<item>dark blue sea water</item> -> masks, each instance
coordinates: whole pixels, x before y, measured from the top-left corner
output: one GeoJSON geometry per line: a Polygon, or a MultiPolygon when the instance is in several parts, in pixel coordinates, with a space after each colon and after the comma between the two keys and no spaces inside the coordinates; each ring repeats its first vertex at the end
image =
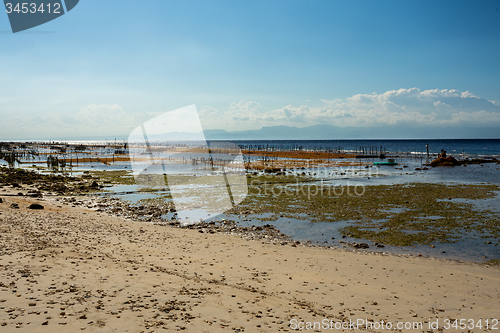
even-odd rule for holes
{"type": "Polygon", "coordinates": [[[429,153],[440,153],[442,148],[450,154],[455,155],[465,154],[471,156],[500,156],[500,139],[434,139],[402,140],[399,139],[395,140],[239,140],[231,141],[243,148],[258,149],[279,149],[284,150],[288,149],[293,150],[299,149],[306,150],[318,150],[335,151],[340,150],[348,152],[359,152],[364,148],[378,152],[382,151],[402,153],[426,153],[426,145],[429,145],[429,153]]]}

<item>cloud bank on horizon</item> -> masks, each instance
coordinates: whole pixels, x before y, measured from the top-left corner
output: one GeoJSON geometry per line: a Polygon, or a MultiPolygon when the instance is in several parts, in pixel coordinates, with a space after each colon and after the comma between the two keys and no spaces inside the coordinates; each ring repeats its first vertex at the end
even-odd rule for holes
{"type": "MultiPolygon", "coordinates": [[[[453,89],[443,89],[421,90],[416,88],[387,91],[383,93],[357,94],[345,99],[322,100],[318,106],[303,105],[299,106],[289,105],[276,109],[268,109],[258,102],[252,101],[232,102],[227,110],[218,110],[209,106],[197,106],[204,129],[223,129],[227,131],[240,131],[280,125],[303,127],[320,124],[339,126],[374,127],[383,125],[437,126],[452,126],[500,127],[500,102],[483,99],[468,91],[460,91],[453,89]]],[[[4,139],[13,139],[22,138],[26,139],[47,138],[56,133],[58,138],[66,138],[93,136],[109,137],[116,136],[127,136],[131,130],[142,123],[159,115],[164,112],[145,112],[131,113],[116,104],[90,104],[71,114],[63,114],[47,113],[42,115],[30,116],[25,115],[13,116],[0,124],[0,131],[4,139]],[[30,133],[28,138],[25,133],[30,133]]],[[[183,128],[178,128],[179,132],[190,132],[189,123],[183,128]]]]}
{"type": "Polygon", "coordinates": [[[483,99],[468,91],[461,92],[454,89],[443,89],[421,90],[417,88],[390,90],[380,94],[357,94],[346,99],[322,100],[322,104],[318,106],[303,105],[299,106],[288,105],[278,109],[268,110],[258,102],[250,101],[233,102],[227,110],[219,110],[205,106],[200,110],[200,117],[205,127],[213,129],[237,130],[258,129],[264,126],[270,126],[283,125],[301,127],[319,124],[325,124],[343,127],[350,126],[369,127],[382,125],[449,126],[467,125],[476,126],[500,126],[500,102],[483,99]]]}

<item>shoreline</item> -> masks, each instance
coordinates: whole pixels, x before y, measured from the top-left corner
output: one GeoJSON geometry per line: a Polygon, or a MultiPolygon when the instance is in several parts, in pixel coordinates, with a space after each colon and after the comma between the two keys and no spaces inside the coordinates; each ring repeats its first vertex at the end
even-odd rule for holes
{"type": "MultiPolygon", "coordinates": [[[[361,250],[376,253],[382,253],[412,257],[419,256],[462,262],[473,262],[483,265],[498,265],[494,251],[499,244],[486,245],[491,253],[485,253],[490,259],[486,261],[479,257],[472,256],[468,253],[454,252],[453,248],[443,247],[438,243],[417,243],[400,246],[367,237],[357,237],[350,234],[363,230],[334,231],[335,241],[325,242],[318,237],[316,241],[291,233],[286,221],[304,218],[298,216],[306,212],[309,220],[317,222],[320,217],[315,215],[316,206],[289,212],[281,206],[262,210],[259,202],[248,202],[233,209],[210,222],[194,223],[183,228],[195,229],[200,232],[232,234],[245,238],[265,241],[283,245],[290,244],[294,246],[301,245],[341,249],[361,250]],[[270,217],[258,215],[269,211],[270,217]],[[439,252],[452,254],[439,255],[436,251],[441,247],[439,252]],[[285,224],[275,219],[280,216],[285,224]],[[429,245],[436,250],[425,247],[429,245]],[[403,253],[408,250],[414,253],[403,253]]],[[[3,176],[3,193],[9,190],[11,196],[16,196],[20,190],[24,190],[24,196],[49,198],[75,206],[79,206],[118,217],[125,217],[143,223],[150,222],[179,228],[181,222],[175,217],[176,210],[171,201],[163,198],[134,202],[129,202],[121,197],[113,197],[113,192],[103,191],[109,186],[133,184],[133,180],[127,172],[117,171],[83,173],[81,177],[42,174],[17,168],[3,176]]],[[[251,183],[265,186],[269,180],[269,186],[287,184],[288,177],[264,176],[260,177],[248,176],[251,183]]],[[[473,194],[479,199],[489,191],[481,186],[472,190],[485,192],[473,194]]],[[[458,187],[453,191],[461,197],[466,187],[454,185],[448,188],[458,187]]],[[[429,189],[418,189],[417,192],[435,190],[441,186],[429,184],[429,189]]],[[[378,198],[382,194],[379,189],[391,187],[374,186],[378,198]]],[[[389,204],[395,205],[391,192],[389,192],[389,204]]],[[[300,179],[305,184],[312,181],[305,177],[300,179]]],[[[455,195],[450,193],[445,196],[448,200],[455,195]]],[[[139,195],[150,193],[139,191],[134,194],[139,195]]],[[[349,206],[354,198],[347,198],[349,206]]],[[[396,191],[406,188],[398,185],[396,191]]],[[[345,210],[335,213],[345,215],[345,210]]],[[[340,215],[341,220],[350,218],[340,215]]],[[[424,184],[409,184],[418,187],[424,184]]],[[[338,202],[340,198],[336,197],[332,199],[338,202]]],[[[373,216],[375,221],[380,217],[373,216]]]]}
{"type": "MultiPolygon", "coordinates": [[[[44,198],[56,205],[62,204],[76,208],[81,208],[85,210],[103,214],[111,218],[126,219],[141,224],[159,226],[167,228],[190,230],[194,230],[200,233],[217,234],[233,236],[252,241],[258,241],[277,246],[283,245],[295,247],[300,247],[323,248],[321,249],[361,254],[387,256],[391,256],[403,258],[422,258],[446,262],[475,265],[483,267],[491,267],[500,268],[500,266],[486,262],[479,262],[461,259],[456,259],[409,253],[408,254],[402,253],[387,252],[381,249],[376,250],[359,248],[352,246],[361,243],[357,242],[341,242],[350,247],[330,245],[325,245],[308,241],[298,241],[282,233],[272,225],[268,225],[261,227],[252,228],[239,226],[231,220],[227,220],[215,222],[203,222],[190,224],[185,226],[181,226],[179,221],[151,220],[143,219],[137,215],[129,215],[125,216],[111,212],[115,206],[111,201],[105,206],[101,202],[97,204],[91,200],[87,201],[84,199],[89,199],[89,195],[83,196],[49,196],[45,195],[44,198]],[[87,206],[92,203],[100,208],[97,209],[87,206]]],[[[0,197],[19,197],[19,194],[1,194],[0,197]]]]}
{"type": "MultiPolygon", "coordinates": [[[[476,265],[482,267],[491,267],[500,268],[500,266],[486,262],[480,262],[461,259],[456,259],[419,254],[387,252],[381,249],[375,250],[371,249],[356,248],[355,245],[364,243],[352,242],[344,242],[340,243],[348,246],[325,245],[308,241],[298,241],[282,233],[272,225],[266,225],[266,227],[260,227],[252,228],[239,226],[231,220],[220,221],[216,223],[212,222],[203,222],[190,224],[182,227],[178,221],[171,221],[159,220],[153,221],[142,219],[138,216],[129,216],[118,215],[102,208],[106,207],[112,210],[114,206],[112,202],[105,206],[100,203],[97,210],[88,206],[91,201],[84,202],[89,196],[45,196],[43,197],[53,204],[63,204],[75,208],[79,207],[86,210],[103,214],[111,218],[123,218],[141,224],[188,230],[194,230],[200,233],[217,234],[233,236],[252,241],[260,241],[267,244],[278,246],[307,247],[360,254],[386,256],[392,256],[402,258],[422,258],[452,263],[476,265]]],[[[19,197],[19,194],[1,194],[0,197],[19,197]]]]}
{"type": "MultiPolygon", "coordinates": [[[[285,235],[277,228],[269,224],[265,224],[264,227],[255,226],[255,228],[240,226],[232,220],[224,220],[216,222],[203,222],[190,224],[182,227],[178,221],[167,221],[158,219],[153,221],[148,218],[144,219],[137,215],[131,215],[123,216],[112,212],[116,205],[116,201],[109,198],[101,198],[105,203],[107,199],[112,202],[103,205],[102,201],[97,204],[86,196],[81,196],[77,197],[63,197],[62,200],[67,205],[76,203],[83,207],[94,211],[103,213],[110,217],[123,218],[130,219],[135,222],[160,226],[170,228],[193,230],[203,233],[230,235],[253,241],[260,241],[278,246],[283,245],[298,247],[310,247],[336,250],[362,254],[402,257],[403,258],[410,258],[417,257],[448,262],[462,263],[487,267],[500,267],[499,265],[491,264],[487,262],[480,262],[461,259],[456,259],[409,253],[407,254],[403,253],[387,252],[380,248],[375,251],[373,243],[370,249],[356,248],[356,246],[365,243],[343,241],[337,245],[325,245],[308,241],[301,241],[295,240],[290,236],[285,235]],[[94,210],[93,205],[99,206],[98,210],[94,210]]],[[[121,205],[125,205],[121,199],[118,199],[121,205]]]]}
{"type": "Polygon", "coordinates": [[[307,246],[277,245],[220,233],[201,233],[194,229],[172,228],[110,216],[104,213],[67,205],[48,198],[31,198],[23,196],[9,196],[0,204],[2,235],[0,242],[10,252],[0,255],[0,324],[14,331],[46,332],[57,327],[58,331],[73,332],[78,330],[132,332],[152,332],[167,329],[203,332],[268,332],[293,331],[293,324],[329,320],[340,323],[370,319],[374,322],[421,322],[424,326],[438,319],[442,327],[446,318],[495,318],[500,292],[500,268],[467,262],[393,255],[377,255],[370,252],[307,246]],[[43,210],[26,209],[31,202],[45,205],[43,210]],[[18,203],[20,209],[9,209],[11,203],[18,203]]]}

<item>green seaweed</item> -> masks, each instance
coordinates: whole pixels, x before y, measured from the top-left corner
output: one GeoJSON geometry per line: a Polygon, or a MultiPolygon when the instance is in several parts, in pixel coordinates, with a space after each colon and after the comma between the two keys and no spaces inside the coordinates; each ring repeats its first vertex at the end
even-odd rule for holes
{"type": "Polygon", "coordinates": [[[123,170],[114,170],[112,171],[89,171],[84,174],[83,177],[84,178],[91,176],[93,178],[95,178],[101,182],[115,184],[132,185],[136,184],[135,179],[131,171],[123,170]]]}
{"type": "Polygon", "coordinates": [[[496,266],[500,266],[500,259],[492,259],[494,260],[489,260],[484,263],[485,265],[496,266]]]}
{"type": "Polygon", "coordinates": [[[267,220],[274,220],[279,217],[292,218],[302,218],[314,222],[328,222],[349,221],[349,225],[341,229],[342,233],[348,236],[396,246],[409,246],[419,244],[446,243],[455,242],[464,237],[472,237],[478,234],[484,234],[491,238],[500,240],[500,225],[498,213],[477,210],[472,203],[447,200],[456,198],[473,200],[491,198],[499,188],[495,185],[455,185],[414,183],[410,184],[368,186],[349,189],[329,186],[321,183],[304,183],[302,179],[296,179],[294,183],[291,178],[276,176],[249,182],[249,195],[239,206],[233,209],[231,213],[256,214],[271,213],[267,220]]]}

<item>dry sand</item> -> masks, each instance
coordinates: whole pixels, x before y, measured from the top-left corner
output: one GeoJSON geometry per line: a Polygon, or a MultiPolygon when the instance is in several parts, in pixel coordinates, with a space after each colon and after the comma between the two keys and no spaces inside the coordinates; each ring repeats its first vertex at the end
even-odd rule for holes
{"type": "MultiPolygon", "coordinates": [[[[427,326],[438,319],[442,329],[446,319],[483,319],[483,329],[475,328],[470,331],[486,331],[484,319],[500,318],[500,268],[426,258],[386,256],[315,247],[298,247],[274,245],[223,234],[213,234],[136,222],[58,203],[50,199],[40,200],[17,196],[5,196],[5,191],[0,194],[4,201],[0,206],[0,332],[76,332],[80,330],[106,332],[156,332],[184,330],[188,332],[269,332],[294,331],[289,322],[320,322],[325,319],[340,323],[359,320],[385,321],[393,323],[422,322],[422,329],[402,329],[409,332],[438,331],[427,326]],[[31,210],[27,208],[34,201],[46,206],[44,210],[31,210]],[[20,209],[9,208],[12,203],[19,203],[20,209]]],[[[368,330],[360,327],[354,331],[388,331],[384,329],[368,330]]],[[[333,332],[341,330],[316,328],[320,332],[333,332]]]]}

